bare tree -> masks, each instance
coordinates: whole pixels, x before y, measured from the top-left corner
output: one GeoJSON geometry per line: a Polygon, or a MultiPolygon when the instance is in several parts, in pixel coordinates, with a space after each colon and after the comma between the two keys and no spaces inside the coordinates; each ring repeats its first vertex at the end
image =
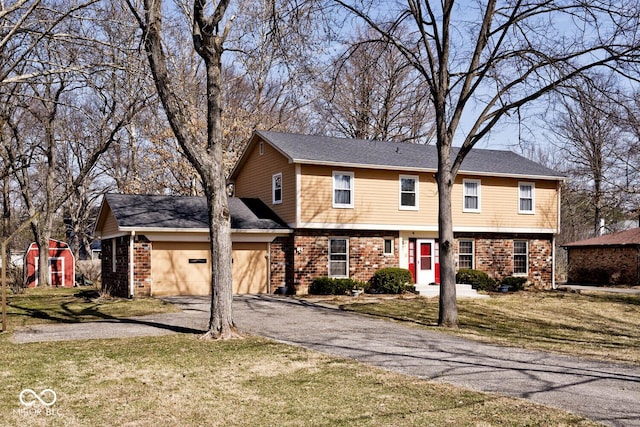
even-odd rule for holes
{"type": "Polygon", "coordinates": [[[621,171],[618,156],[622,142],[622,130],[619,124],[620,111],[618,89],[615,82],[603,76],[597,76],[565,90],[559,100],[561,108],[551,129],[559,141],[559,147],[566,160],[567,172],[571,177],[575,187],[588,195],[592,214],[591,227],[594,236],[601,234],[601,222],[606,201],[618,193],[616,184],[618,172],[621,171]]]}
{"type": "MultiPolygon", "coordinates": [[[[38,41],[23,59],[25,65],[21,65],[21,78],[12,83],[5,81],[0,88],[0,93],[11,93],[10,102],[15,105],[13,115],[4,122],[11,130],[3,148],[7,161],[14,167],[13,176],[18,184],[24,207],[29,218],[33,218],[31,228],[42,254],[47,254],[50,239],[62,205],[84,185],[98,159],[145,103],[146,94],[137,87],[136,73],[120,64],[134,65],[125,58],[127,33],[121,28],[117,33],[118,40],[112,40],[99,30],[97,23],[106,16],[112,17],[114,10],[97,5],[77,9],[58,22],[55,33],[33,35],[38,41]]],[[[39,261],[39,285],[48,284],[48,256],[40,256],[39,261]]],[[[58,11],[43,8],[38,18],[58,20],[58,11]]]]}
{"type": "Polygon", "coordinates": [[[191,35],[195,49],[204,62],[204,73],[206,77],[206,130],[204,137],[188,113],[188,108],[176,92],[173,84],[169,65],[170,57],[163,44],[163,17],[162,0],[144,0],[144,12],[140,13],[132,2],[128,0],[129,6],[143,32],[145,48],[158,93],[172,130],[185,155],[196,170],[201,180],[207,202],[210,231],[211,269],[211,311],[208,331],[205,337],[227,339],[236,335],[232,315],[231,251],[230,218],[226,189],[223,136],[221,122],[222,100],[222,64],[223,44],[228,34],[231,20],[223,21],[230,0],[213,1],[193,0],[193,18],[191,35]]]}
{"type": "Polygon", "coordinates": [[[291,23],[287,17],[285,25],[281,20],[281,0],[260,0],[248,2],[236,2],[236,17],[227,42],[230,61],[224,68],[224,86],[223,97],[225,112],[222,118],[227,155],[227,165],[229,169],[234,166],[254,130],[259,129],[305,132],[309,130],[311,110],[309,106],[312,101],[307,94],[316,76],[312,70],[318,69],[310,64],[320,52],[308,45],[309,37],[303,40],[298,31],[307,28],[311,17],[291,23]]]}
{"type": "Polygon", "coordinates": [[[455,284],[454,243],[451,203],[451,194],[455,178],[463,161],[472,148],[507,116],[518,112],[562,85],[595,68],[610,68],[628,78],[637,78],[639,19],[637,2],[529,1],[499,1],[471,2],[407,0],[406,4],[374,1],[333,0],[332,2],[360,19],[399,50],[424,79],[435,113],[435,133],[438,156],[437,180],[439,203],[439,226],[441,286],[438,324],[455,328],[458,324],[455,284]],[[455,153],[452,144],[458,136],[462,147],[455,153]],[[463,120],[470,125],[464,129],[463,120]],[[398,33],[399,27],[407,32],[398,33]]]}
{"type": "Polygon", "coordinates": [[[420,76],[415,69],[393,45],[382,39],[375,39],[376,34],[364,34],[358,33],[356,38],[347,42],[348,46],[347,50],[334,60],[332,66],[333,71],[321,84],[319,99],[316,103],[317,109],[329,132],[345,137],[400,142],[428,143],[433,134],[432,111],[429,107],[428,93],[420,76]]]}

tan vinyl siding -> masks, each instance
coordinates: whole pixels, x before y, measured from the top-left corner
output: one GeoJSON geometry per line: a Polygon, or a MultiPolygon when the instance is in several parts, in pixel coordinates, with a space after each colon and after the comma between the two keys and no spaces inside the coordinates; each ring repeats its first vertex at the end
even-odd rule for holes
{"type": "Polygon", "coordinates": [[[301,219],[303,223],[348,224],[389,224],[404,225],[427,224],[437,225],[437,194],[435,182],[432,174],[411,174],[419,176],[418,195],[419,210],[401,210],[399,206],[400,202],[400,175],[408,175],[394,171],[346,168],[302,165],[301,192],[301,219]],[[354,208],[332,208],[333,181],[332,177],[333,171],[354,172],[354,208]]]}
{"type": "Polygon", "coordinates": [[[557,182],[525,179],[485,177],[474,176],[466,177],[459,176],[456,180],[452,195],[453,222],[455,227],[481,227],[504,228],[534,228],[555,229],[557,225],[558,200],[557,195],[557,182]],[[463,212],[463,195],[462,183],[464,178],[480,180],[480,213],[463,212]],[[535,214],[522,214],[518,213],[519,193],[519,182],[531,182],[535,184],[534,200],[535,204],[535,214]]]}
{"type": "Polygon", "coordinates": [[[118,225],[114,216],[111,210],[112,209],[108,209],[104,221],[100,230],[101,235],[110,236],[118,233],[118,225]]]}
{"type": "MultiPolygon", "coordinates": [[[[384,170],[343,168],[337,167],[301,165],[301,223],[311,224],[386,225],[408,226],[437,228],[438,201],[436,184],[432,173],[412,173],[384,170]],[[354,172],[354,185],[353,190],[354,208],[332,208],[333,171],[354,172]],[[399,179],[401,175],[419,175],[418,197],[419,210],[404,210],[399,208],[399,179]]],[[[534,228],[555,229],[557,225],[557,182],[527,179],[482,177],[474,176],[459,176],[453,189],[452,200],[454,227],[499,228],[534,228]],[[480,213],[462,213],[462,182],[464,178],[481,180],[480,213]],[[518,188],[519,182],[535,182],[535,214],[518,214],[518,188]]]]}
{"type": "Polygon", "coordinates": [[[260,143],[258,139],[247,155],[246,161],[236,177],[235,182],[235,195],[238,197],[259,198],[266,204],[282,219],[287,223],[293,223],[295,219],[295,167],[281,154],[266,142],[263,144],[264,154],[260,154],[260,143]],[[282,172],[282,204],[272,204],[272,175],[282,172]]]}

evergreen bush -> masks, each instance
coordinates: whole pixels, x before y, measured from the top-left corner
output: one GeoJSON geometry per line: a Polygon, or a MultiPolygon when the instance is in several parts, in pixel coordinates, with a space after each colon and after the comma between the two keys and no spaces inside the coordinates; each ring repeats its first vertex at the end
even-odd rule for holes
{"type": "Polygon", "coordinates": [[[524,286],[527,281],[527,277],[518,277],[510,276],[508,277],[504,277],[501,281],[501,285],[505,286],[504,285],[508,286],[510,291],[519,291],[524,289],[524,286]]]}
{"type": "Polygon", "coordinates": [[[371,280],[371,286],[374,291],[378,293],[391,294],[399,294],[407,291],[416,290],[412,283],[413,279],[411,273],[408,269],[393,267],[389,267],[376,271],[371,280]]]}
{"type": "Polygon", "coordinates": [[[456,274],[456,283],[465,284],[470,284],[474,289],[486,291],[491,291],[495,289],[496,285],[495,280],[488,276],[488,274],[482,271],[473,269],[460,269],[456,274]]]}

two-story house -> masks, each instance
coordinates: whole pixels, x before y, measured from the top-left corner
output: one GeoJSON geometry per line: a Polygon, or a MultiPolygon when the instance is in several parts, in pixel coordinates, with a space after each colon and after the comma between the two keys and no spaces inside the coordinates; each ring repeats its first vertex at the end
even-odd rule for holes
{"type": "MultiPolygon", "coordinates": [[[[258,131],[253,136],[228,179],[235,195],[231,199],[236,211],[248,204],[255,207],[243,227],[233,227],[235,209],[231,209],[234,252],[243,245],[253,244],[265,260],[266,274],[258,275],[234,253],[234,292],[243,293],[237,284],[245,283],[245,288],[268,292],[286,286],[288,290],[304,294],[313,279],[320,276],[345,277],[366,281],[380,268],[398,266],[411,270],[418,289],[439,280],[438,237],[438,195],[434,177],[437,167],[436,146],[416,145],[258,131]],[[260,230],[261,217],[270,218],[269,227],[260,230]],[[246,285],[248,276],[255,276],[261,283],[246,285]]],[[[508,151],[473,149],[466,158],[456,179],[452,195],[456,261],[458,268],[473,268],[485,271],[496,278],[512,275],[526,276],[536,287],[552,286],[554,267],[554,237],[559,230],[560,185],[564,178],[554,171],[508,151]]],[[[97,230],[109,229],[103,237],[103,278],[109,279],[118,268],[110,258],[109,236],[123,239],[131,245],[130,254],[134,253],[137,241],[142,241],[151,252],[154,247],[178,252],[185,238],[191,247],[199,241],[198,263],[207,263],[206,244],[206,227],[198,230],[173,224],[164,230],[161,223],[149,233],[140,224],[118,225],[116,216],[125,216],[129,202],[121,202],[114,213],[106,197],[97,230]]],[[[203,267],[189,258],[173,264],[184,272],[175,276],[174,289],[164,288],[161,293],[184,293],[177,284],[192,277],[190,268],[203,267]]],[[[154,281],[162,281],[167,272],[154,265],[151,254],[145,287],[154,295],[154,281]]],[[[156,209],[166,213],[173,209],[141,202],[148,207],[140,218],[154,217],[156,209]]],[[[136,264],[123,260],[127,272],[135,283],[136,264]]],[[[181,257],[164,253],[163,269],[168,269],[166,260],[181,257]]],[[[179,214],[189,216],[190,210],[183,208],[179,214]]],[[[201,288],[190,293],[206,293],[207,289],[201,288]]],[[[168,198],[171,205],[181,198],[168,198]]],[[[112,248],[114,260],[119,252],[112,248]]]]}
{"type": "MultiPolygon", "coordinates": [[[[434,175],[437,169],[436,146],[369,141],[256,131],[230,177],[236,196],[258,198],[268,205],[294,232],[290,235],[277,239],[272,245],[280,244],[285,268],[275,268],[271,276],[277,284],[293,285],[303,293],[315,276],[349,277],[366,281],[381,267],[398,266],[410,269],[418,286],[439,281],[438,244],[438,196],[434,175]]],[[[452,196],[457,267],[483,270],[496,278],[512,275],[522,275],[538,286],[550,286],[553,280],[554,236],[559,230],[560,184],[563,178],[560,174],[509,151],[475,149],[466,158],[457,177],[452,196]]]]}

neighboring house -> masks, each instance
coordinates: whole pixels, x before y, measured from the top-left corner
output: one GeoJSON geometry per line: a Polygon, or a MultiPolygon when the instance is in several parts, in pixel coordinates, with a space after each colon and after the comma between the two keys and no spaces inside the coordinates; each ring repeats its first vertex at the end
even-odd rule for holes
{"type": "MultiPolygon", "coordinates": [[[[75,284],[75,258],[68,244],[54,239],[50,239],[49,246],[49,264],[50,284],[55,287],[73,287],[75,284]]],[[[37,243],[33,242],[29,246],[24,256],[24,267],[25,283],[27,287],[36,287],[38,284],[38,271],[39,251],[37,243]]]]}
{"type": "Polygon", "coordinates": [[[568,273],[567,282],[583,284],[608,285],[622,284],[627,285],[640,285],[640,227],[571,243],[563,245],[568,254],[568,273]]]}
{"type": "MultiPolygon", "coordinates": [[[[117,296],[205,295],[210,293],[211,266],[209,248],[209,235],[206,200],[199,197],[106,194],[103,199],[95,231],[102,240],[102,287],[117,296]]],[[[287,236],[291,232],[286,225],[282,224],[269,208],[259,200],[230,198],[229,203],[231,215],[234,293],[269,293],[274,290],[270,287],[268,254],[270,242],[275,238],[287,236]]]]}
{"type": "MultiPolygon", "coordinates": [[[[272,286],[293,286],[297,292],[304,293],[313,279],[318,276],[347,277],[366,281],[380,268],[398,266],[411,270],[418,289],[425,285],[439,281],[438,200],[435,173],[437,169],[436,146],[369,141],[257,131],[229,177],[236,196],[261,199],[293,230],[292,234],[277,238],[272,244],[272,286]]],[[[554,274],[554,239],[559,230],[559,209],[561,174],[508,151],[474,149],[467,156],[456,179],[452,196],[456,267],[481,269],[496,278],[512,275],[526,276],[531,284],[541,287],[551,287],[554,274]]]]}
{"type": "MultiPolygon", "coordinates": [[[[368,141],[259,131],[254,134],[229,178],[235,197],[229,198],[232,223],[234,293],[273,293],[277,289],[304,294],[313,279],[320,276],[346,277],[367,282],[377,270],[386,267],[402,267],[411,270],[418,290],[429,284],[439,282],[438,201],[436,182],[437,155],[435,146],[368,141]]],[[[463,164],[453,189],[453,214],[456,267],[480,269],[497,278],[512,275],[524,276],[537,287],[551,287],[553,279],[555,236],[559,230],[560,174],[508,151],[473,149],[463,164]]],[[[126,295],[200,294],[209,292],[208,233],[204,198],[164,196],[128,196],[109,194],[104,199],[95,232],[102,238],[102,275],[104,285],[126,295]]]]}

